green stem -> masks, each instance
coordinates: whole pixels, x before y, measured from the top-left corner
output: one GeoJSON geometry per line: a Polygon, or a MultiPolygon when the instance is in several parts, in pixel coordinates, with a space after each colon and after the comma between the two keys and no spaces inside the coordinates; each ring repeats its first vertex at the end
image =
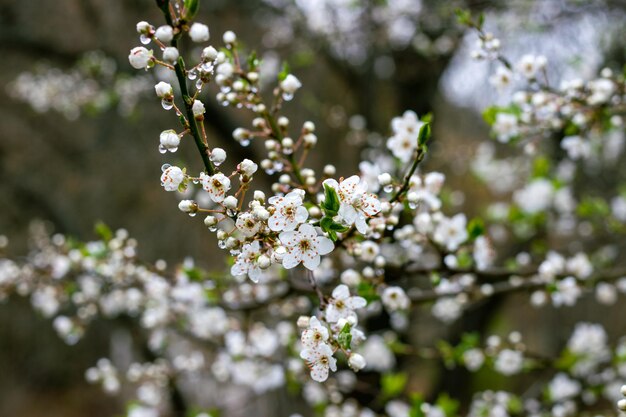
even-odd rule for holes
{"type": "MultiPolygon", "coordinates": [[[[185,110],[189,126],[188,126],[197,148],[201,156],[206,172],[210,175],[215,174],[215,169],[209,158],[210,152],[208,145],[201,137],[197,122],[193,113],[193,101],[189,94],[185,72],[185,64],[183,58],[180,56],[174,67],[184,103],[185,110]]],[[[166,22],[174,28],[174,21],[169,8],[169,1],[161,0],[156,0],[157,4],[164,14],[166,22]]],[[[178,48],[178,40],[180,33],[171,41],[172,47],[178,48]]]]}
{"type": "Polygon", "coordinates": [[[411,167],[405,176],[404,181],[401,187],[395,194],[390,201],[390,203],[393,203],[399,200],[399,199],[409,188],[410,184],[410,180],[419,165],[423,160],[426,154],[424,146],[418,146],[417,153],[415,159],[411,167]]]}

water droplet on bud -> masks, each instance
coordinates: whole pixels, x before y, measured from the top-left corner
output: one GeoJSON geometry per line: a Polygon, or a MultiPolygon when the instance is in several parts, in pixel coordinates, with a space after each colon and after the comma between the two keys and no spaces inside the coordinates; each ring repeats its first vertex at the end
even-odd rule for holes
{"type": "Polygon", "coordinates": [[[173,107],[173,101],[165,99],[164,98],[161,102],[163,109],[168,110],[172,109],[173,107]]]}
{"type": "Polygon", "coordinates": [[[282,96],[285,101],[291,101],[293,98],[294,97],[293,94],[285,93],[284,92],[282,96]]]}
{"type": "Polygon", "coordinates": [[[392,192],[394,188],[393,185],[388,185],[383,188],[386,193],[388,193],[392,192]]]}
{"type": "Polygon", "coordinates": [[[171,165],[169,164],[163,164],[161,168],[161,169],[163,172],[171,167],[171,165]]]}
{"type": "Polygon", "coordinates": [[[167,150],[164,145],[159,145],[158,149],[161,154],[165,154],[167,151],[167,150]]]}
{"type": "Polygon", "coordinates": [[[143,34],[141,35],[140,36],[140,42],[145,45],[149,44],[151,42],[151,38],[149,37],[144,34],[143,34]]]}
{"type": "Polygon", "coordinates": [[[190,69],[188,73],[188,79],[193,81],[194,80],[197,78],[197,73],[195,69],[190,69]]]}

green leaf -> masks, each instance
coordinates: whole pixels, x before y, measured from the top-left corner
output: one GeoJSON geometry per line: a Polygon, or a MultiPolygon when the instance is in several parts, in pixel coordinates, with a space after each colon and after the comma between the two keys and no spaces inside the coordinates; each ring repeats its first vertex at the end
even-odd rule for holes
{"type": "Polygon", "coordinates": [[[422,406],[424,403],[423,396],[419,393],[410,393],[411,408],[409,412],[409,417],[424,417],[425,415],[422,410],[422,406]]]}
{"type": "Polygon", "coordinates": [[[399,372],[401,373],[389,373],[381,375],[381,381],[382,395],[386,398],[394,398],[398,396],[403,392],[408,381],[408,375],[405,373],[399,372]]]}
{"type": "Polygon", "coordinates": [[[288,63],[288,62],[285,61],[283,64],[282,69],[278,75],[278,79],[279,81],[283,81],[290,73],[290,67],[288,63]]]}
{"type": "Polygon", "coordinates": [[[322,206],[327,216],[333,216],[337,215],[340,205],[339,199],[337,193],[334,188],[324,184],[324,193],[325,197],[322,206]]]}
{"type": "Polygon", "coordinates": [[[457,400],[453,399],[446,393],[441,393],[437,399],[435,404],[442,409],[447,417],[451,417],[456,416],[459,408],[459,403],[457,400]]]}
{"type": "Polygon", "coordinates": [[[346,323],[340,332],[338,336],[338,341],[340,346],[345,350],[350,350],[351,348],[351,342],[352,338],[351,331],[351,327],[349,323],[346,323]]]}
{"type": "Polygon", "coordinates": [[[467,231],[469,235],[470,240],[474,240],[485,233],[485,227],[484,223],[482,219],[477,217],[472,219],[469,223],[467,227],[467,231]]]}
{"type": "Polygon", "coordinates": [[[374,285],[368,282],[360,282],[357,287],[357,294],[365,299],[368,303],[368,304],[372,301],[378,300],[380,298],[376,291],[374,285]]]}
{"type": "Polygon", "coordinates": [[[431,130],[430,125],[429,123],[425,123],[420,129],[418,137],[418,145],[421,146],[425,145],[430,138],[431,134],[431,130]]]}
{"type": "Polygon", "coordinates": [[[200,3],[199,0],[184,0],[184,6],[185,12],[184,19],[189,20],[193,19],[198,12],[200,3]]]}
{"type": "Polygon", "coordinates": [[[252,51],[247,58],[248,68],[249,71],[256,71],[256,70],[260,64],[260,60],[258,58],[256,51],[252,51]]]}
{"type": "Polygon", "coordinates": [[[550,172],[550,165],[551,167],[550,159],[544,156],[539,156],[533,160],[532,176],[535,178],[542,178],[548,176],[550,172]]]}
{"type": "Polygon", "coordinates": [[[104,223],[105,222],[99,221],[95,224],[94,228],[95,232],[103,241],[107,242],[111,240],[113,236],[113,234],[109,226],[104,223]]]}

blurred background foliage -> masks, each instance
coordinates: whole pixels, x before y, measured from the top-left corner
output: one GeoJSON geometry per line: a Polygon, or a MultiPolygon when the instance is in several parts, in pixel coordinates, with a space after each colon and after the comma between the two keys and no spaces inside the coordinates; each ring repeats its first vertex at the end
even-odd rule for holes
{"type": "MultiPolygon", "coordinates": [[[[545,53],[560,76],[572,73],[589,75],[606,65],[619,68],[626,54],[625,1],[574,1],[556,0],[472,1],[405,0],[404,14],[379,18],[386,0],[322,1],[360,9],[343,21],[341,16],[310,14],[313,3],[272,0],[203,0],[199,19],[209,24],[214,39],[230,28],[248,48],[257,50],[270,73],[277,72],[284,58],[304,84],[303,92],[285,109],[295,126],[308,119],[316,122],[320,144],[311,164],[319,171],[324,163],[333,162],[342,176],[356,172],[361,150],[387,137],[389,119],[407,109],[435,114],[433,147],[423,169],[446,172],[448,190],[463,190],[452,195],[455,205],[474,215],[493,198],[488,190],[469,174],[468,168],[478,144],[490,135],[480,116],[481,107],[496,100],[487,84],[488,64],[470,62],[468,49],[475,40],[455,23],[454,11],[458,6],[486,12],[488,25],[508,46],[510,55],[518,58],[524,52],[545,53]],[[399,24],[408,17],[414,26],[399,24]]],[[[134,24],[141,19],[159,25],[162,19],[152,0],[0,0],[0,48],[5,64],[0,67],[0,232],[11,238],[12,253],[26,253],[29,222],[44,218],[57,231],[85,240],[93,238],[93,225],[100,219],[114,228],[125,227],[140,243],[140,257],[150,261],[161,259],[176,263],[191,255],[203,267],[220,270],[225,264],[210,235],[197,222],[180,214],[171,195],[159,187],[160,166],[166,161],[156,150],[159,131],[172,127],[173,118],[163,112],[151,89],[152,81],[138,78],[147,88],[134,103],[133,81],[123,83],[125,77],[137,76],[127,62],[128,50],[138,43],[134,24]],[[80,61],[90,81],[71,77],[56,94],[88,95],[84,106],[75,108],[66,103],[48,112],[41,96],[50,93],[33,88],[15,99],[15,80],[24,72],[47,74],[50,68],[73,72],[80,61]],[[95,73],[85,62],[105,62],[95,73]],[[84,60],[89,51],[102,53],[84,60]],[[104,86],[105,94],[93,93],[104,86]]],[[[124,341],[116,325],[101,323],[91,328],[86,338],[75,347],[67,347],[55,335],[48,322],[33,313],[24,299],[0,304],[0,416],[110,416],[122,411],[122,405],[83,382],[83,371],[124,341]]],[[[619,322],[607,322],[605,308],[590,302],[581,302],[576,310],[535,311],[517,295],[472,310],[447,329],[427,314],[414,317],[414,343],[427,345],[440,337],[452,338],[467,330],[522,331],[528,344],[548,353],[559,350],[570,331],[556,332],[555,327],[569,329],[577,320],[603,320],[608,332],[619,330],[619,322]]],[[[411,388],[417,390],[444,389],[463,397],[487,384],[509,384],[491,374],[470,378],[465,371],[443,372],[436,364],[415,362],[411,388]]],[[[245,113],[222,108],[212,98],[207,100],[210,144],[228,149],[231,164],[256,148],[243,149],[230,138],[233,129],[250,122],[245,113]]],[[[176,156],[200,170],[193,148],[183,149],[176,156]]]]}

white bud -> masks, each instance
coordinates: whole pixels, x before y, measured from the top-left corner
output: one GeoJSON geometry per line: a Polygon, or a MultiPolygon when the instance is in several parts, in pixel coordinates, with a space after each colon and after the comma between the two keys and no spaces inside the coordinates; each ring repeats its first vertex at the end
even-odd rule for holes
{"type": "Polygon", "coordinates": [[[290,74],[288,74],[285,78],[280,84],[280,88],[286,93],[290,94],[294,94],[302,85],[300,81],[294,75],[290,74]]]}
{"type": "Polygon", "coordinates": [[[310,320],[310,316],[306,316],[302,315],[304,316],[299,316],[297,320],[297,326],[300,328],[305,328],[309,327],[310,320]]]}
{"type": "Polygon", "coordinates": [[[162,42],[170,42],[173,38],[173,28],[167,24],[156,29],[155,36],[162,42]]]}
{"type": "Polygon", "coordinates": [[[294,145],[294,143],[292,139],[288,137],[284,138],[283,138],[281,142],[281,146],[284,148],[292,148],[294,145]]]}
{"type": "Polygon", "coordinates": [[[270,267],[271,265],[271,261],[269,257],[265,255],[258,256],[257,263],[260,269],[266,269],[270,267]]]}
{"type": "Polygon", "coordinates": [[[133,68],[138,69],[147,69],[150,65],[153,59],[153,51],[140,46],[141,47],[136,47],[131,50],[128,58],[130,63],[133,68]]]}
{"type": "Polygon", "coordinates": [[[259,74],[256,72],[249,72],[247,75],[248,80],[253,83],[257,82],[259,78],[259,74]]]}
{"type": "Polygon", "coordinates": [[[223,203],[226,208],[229,209],[233,210],[237,208],[238,200],[236,197],[232,196],[228,196],[224,199],[223,203]]]}
{"type": "Polygon", "coordinates": [[[314,146],[317,142],[317,136],[311,133],[304,135],[303,139],[304,139],[305,144],[309,146],[314,146]]]}
{"type": "Polygon", "coordinates": [[[179,52],[177,48],[173,47],[166,47],[163,52],[163,60],[169,63],[173,63],[178,60],[179,56],[179,52]]]}
{"type": "Polygon", "coordinates": [[[152,31],[152,27],[148,22],[144,21],[141,21],[136,24],[136,27],[137,33],[142,34],[148,34],[152,31]]]}
{"type": "Polygon", "coordinates": [[[273,163],[272,161],[268,159],[265,159],[261,161],[261,168],[267,171],[273,168],[273,163]]]}
{"type": "Polygon", "coordinates": [[[232,31],[226,31],[223,35],[223,42],[227,44],[231,44],[235,43],[237,38],[235,33],[232,31]]]}
{"type": "Polygon", "coordinates": [[[366,362],[364,357],[361,355],[357,353],[352,353],[349,358],[349,365],[354,371],[358,371],[362,369],[366,366],[366,362]]]}
{"type": "Polygon", "coordinates": [[[253,198],[258,201],[265,201],[265,194],[263,191],[259,190],[254,190],[254,196],[253,198]]]}
{"type": "Polygon", "coordinates": [[[205,226],[210,227],[215,226],[217,223],[217,219],[215,216],[209,215],[204,219],[204,222],[205,226]]]}
{"type": "Polygon", "coordinates": [[[245,84],[243,81],[239,80],[238,80],[233,83],[233,89],[238,92],[240,92],[244,90],[245,88],[245,84]]]}
{"type": "Polygon", "coordinates": [[[212,162],[219,165],[220,164],[224,162],[227,156],[225,150],[221,148],[215,148],[211,151],[210,158],[211,162],[212,162]]]}
{"type": "Polygon", "coordinates": [[[233,65],[228,62],[224,62],[219,65],[216,69],[217,74],[219,74],[227,78],[233,77],[232,76],[234,72],[234,68],[233,65]]]}
{"type": "Polygon", "coordinates": [[[282,184],[288,184],[291,182],[291,178],[288,174],[284,174],[279,177],[279,182],[282,184]]]}
{"type": "Polygon", "coordinates": [[[626,385],[622,385],[620,391],[622,395],[626,397],[626,385]]]}
{"type": "Polygon", "coordinates": [[[390,174],[388,173],[382,173],[377,177],[380,184],[380,185],[385,186],[391,184],[392,180],[392,178],[390,174]]]}
{"type": "Polygon", "coordinates": [[[156,93],[159,98],[164,98],[173,96],[173,90],[172,86],[168,83],[162,81],[155,85],[155,89],[156,93]]]}
{"type": "Polygon", "coordinates": [[[334,165],[330,165],[330,164],[324,166],[323,171],[324,175],[331,177],[335,175],[336,173],[336,169],[334,165]]]}
{"type": "Polygon", "coordinates": [[[189,30],[189,35],[193,42],[205,42],[209,40],[210,36],[209,29],[205,24],[197,23],[193,23],[189,30]]]}
{"type": "Polygon", "coordinates": [[[208,46],[203,49],[201,56],[202,59],[208,61],[212,61],[216,59],[218,54],[218,51],[212,46],[208,46]]]}
{"type": "Polygon", "coordinates": [[[180,136],[172,129],[163,131],[160,135],[160,144],[166,149],[172,152],[175,152],[179,146],[180,142],[180,136]]]}
{"type": "Polygon", "coordinates": [[[622,399],[617,402],[617,406],[621,411],[625,411],[626,413],[626,399],[622,399]]]}
{"type": "Polygon", "coordinates": [[[205,113],[205,107],[203,103],[199,100],[194,100],[192,107],[192,110],[193,114],[196,119],[202,118],[204,113],[205,113]]]}
{"type": "Polygon", "coordinates": [[[259,113],[260,114],[265,112],[266,110],[266,106],[263,104],[259,104],[255,106],[253,110],[257,113],[259,113]]]}
{"type": "Polygon", "coordinates": [[[289,119],[286,117],[282,116],[278,118],[277,122],[280,127],[284,128],[288,127],[289,123],[289,119]]]}
{"type": "Polygon", "coordinates": [[[274,139],[270,139],[265,141],[265,146],[266,150],[270,151],[275,149],[277,145],[277,141],[273,140],[274,139]]]}
{"type": "Polygon", "coordinates": [[[419,195],[415,192],[412,191],[412,192],[407,193],[407,200],[411,203],[417,203],[419,199],[419,195]]]}
{"type": "Polygon", "coordinates": [[[241,141],[249,138],[249,134],[248,130],[245,129],[240,127],[241,128],[236,128],[233,132],[233,138],[238,141],[241,141]]]}
{"type": "Polygon", "coordinates": [[[196,202],[192,200],[184,200],[180,201],[178,206],[179,210],[180,210],[185,213],[193,213],[197,212],[198,208],[198,206],[196,202]]]}
{"type": "Polygon", "coordinates": [[[303,131],[306,133],[311,133],[315,131],[315,125],[314,123],[310,121],[306,121],[303,126],[303,131]]]}
{"type": "Polygon", "coordinates": [[[258,169],[258,165],[252,161],[248,159],[244,159],[238,166],[238,170],[243,174],[249,177],[253,175],[257,170],[258,169]]]}

